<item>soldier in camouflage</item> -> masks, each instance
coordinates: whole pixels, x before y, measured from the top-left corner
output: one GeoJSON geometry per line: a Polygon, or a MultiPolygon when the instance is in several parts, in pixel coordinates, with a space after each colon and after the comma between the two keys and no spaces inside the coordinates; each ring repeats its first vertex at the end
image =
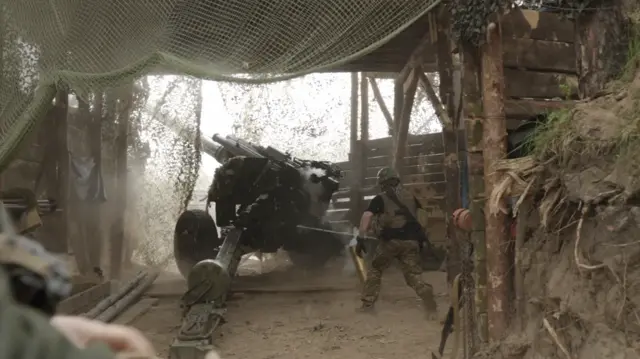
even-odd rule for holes
{"type": "MultiPolygon", "coordinates": [[[[369,206],[362,216],[360,223],[360,234],[367,233],[373,221],[377,222],[378,232],[376,236],[381,240],[374,252],[362,294],[362,311],[368,311],[372,310],[380,291],[382,274],[391,264],[393,260],[397,259],[406,282],[417,294],[422,300],[424,308],[429,318],[435,317],[437,308],[434,298],[432,286],[424,282],[421,277],[420,255],[422,244],[417,234],[421,227],[411,223],[407,216],[402,214],[404,207],[409,210],[412,216],[416,218],[420,204],[412,194],[401,186],[400,179],[397,173],[391,168],[384,168],[379,171],[377,176],[378,184],[381,188],[381,192],[371,200],[369,206]]],[[[364,238],[358,237],[356,252],[361,258],[365,251],[364,238]]]]}

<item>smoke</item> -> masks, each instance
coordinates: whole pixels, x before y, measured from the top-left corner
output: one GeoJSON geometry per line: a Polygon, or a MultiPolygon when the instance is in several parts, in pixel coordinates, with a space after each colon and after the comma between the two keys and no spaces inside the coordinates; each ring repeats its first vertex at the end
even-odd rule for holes
{"type": "Polygon", "coordinates": [[[320,219],[324,217],[327,211],[330,202],[322,199],[327,197],[328,190],[319,179],[325,177],[328,173],[323,169],[309,166],[305,166],[298,169],[305,181],[303,187],[310,197],[310,213],[320,219]]]}

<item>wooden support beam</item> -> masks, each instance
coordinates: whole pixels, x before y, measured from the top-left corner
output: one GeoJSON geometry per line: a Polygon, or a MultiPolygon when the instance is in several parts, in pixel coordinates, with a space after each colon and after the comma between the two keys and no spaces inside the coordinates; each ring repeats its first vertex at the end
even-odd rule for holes
{"type": "Polygon", "coordinates": [[[407,90],[403,94],[402,114],[397,127],[397,134],[395,137],[395,150],[393,160],[393,166],[398,173],[402,174],[401,171],[403,169],[401,165],[406,153],[406,145],[410,120],[414,102],[419,77],[418,76],[418,71],[414,69],[412,74],[408,80],[407,90]]]}
{"type": "Polygon", "coordinates": [[[418,65],[422,65],[425,50],[435,41],[436,35],[432,30],[434,27],[432,24],[433,21],[431,15],[429,15],[429,28],[425,30],[425,35],[421,39],[416,47],[413,51],[403,68],[396,79],[396,81],[403,83],[407,81],[410,77],[411,71],[418,65]]]}
{"type": "Polygon", "coordinates": [[[46,245],[47,249],[57,253],[68,253],[70,241],[68,236],[67,223],[68,202],[66,197],[68,185],[68,166],[69,158],[67,142],[67,132],[68,94],[66,91],[58,90],[55,100],[55,105],[48,111],[47,120],[43,124],[49,134],[44,146],[46,152],[43,171],[45,190],[47,196],[57,199],[63,211],[54,213],[49,216],[45,219],[45,223],[50,224],[51,230],[51,241],[46,245]]]}
{"type": "Polygon", "coordinates": [[[426,93],[427,97],[431,103],[438,118],[443,128],[447,127],[449,128],[453,126],[452,118],[448,115],[447,111],[438,97],[433,86],[431,82],[422,70],[421,68],[417,74],[419,78],[419,84],[421,89],[426,93]]]}
{"type": "MultiPolygon", "coordinates": [[[[358,150],[358,72],[351,72],[351,82],[350,135],[350,152],[352,155],[350,160],[352,169],[357,173],[359,173],[360,160],[359,156],[356,155],[358,150]]],[[[351,214],[349,219],[355,224],[358,220],[359,190],[352,190],[350,193],[350,208],[351,214]]],[[[359,189],[363,186],[358,180],[359,176],[353,176],[350,185],[352,189],[359,189]]]]}
{"type": "Polygon", "coordinates": [[[468,179],[468,204],[472,220],[472,226],[468,241],[474,245],[474,261],[463,258],[462,268],[465,293],[464,309],[465,315],[464,323],[465,337],[465,358],[470,358],[474,355],[479,343],[486,341],[486,301],[482,300],[486,295],[486,272],[484,222],[484,169],[482,149],[482,125],[482,98],[479,79],[480,67],[478,49],[468,44],[461,45],[463,69],[462,67],[463,114],[465,118],[468,179]],[[475,274],[475,284],[467,283],[474,280],[471,276],[472,270],[475,274]]]}
{"type": "MultiPolygon", "coordinates": [[[[101,267],[101,262],[104,243],[102,224],[102,202],[88,203],[88,219],[85,224],[85,232],[93,237],[89,245],[90,249],[89,257],[93,267],[101,267]]],[[[104,103],[104,95],[101,91],[95,94],[91,116],[88,128],[88,134],[90,151],[96,167],[100,172],[102,169],[102,125],[104,121],[103,113],[104,103]]]]}
{"type": "Polygon", "coordinates": [[[394,109],[393,117],[394,121],[393,126],[393,133],[392,138],[393,136],[394,142],[398,132],[400,121],[402,114],[402,107],[404,102],[403,83],[395,81],[394,86],[394,109]]]}
{"type": "Polygon", "coordinates": [[[442,125],[442,138],[444,153],[445,198],[443,211],[445,215],[447,258],[446,262],[447,282],[451,285],[456,276],[462,272],[462,252],[456,229],[451,218],[454,211],[461,207],[460,174],[458,154],[458,124],[455,120],[456,109],[454,100],[455,96],[453,74],[455,70],[452,53],[452,42],[449,36],[450,30],[450,11],[444,6],[440,6],[437,23],[437,40],[436,45],[437,51],[438,71],[440,83],[439,91],[441,95],[438,97],[432,84],[423,72],[420,72],[420,84],[429,99],[439,118],[442,125]]]}
{"type": "Polygon", "coordinates": [[[128,191],[127,187],[128,157],[128,141],[131,110],[133,105],[133,85],[120,89],[118,97],[121,102],[121,106],[118,112],[115,146],[116,156],[116,192],[114,196],[115,210],[114,209],[115,218],[112,224],[111,233],[110,273],[112,279],[119,279],[121,275],[124,256],[125,230],[125,214],[127,206],[127,195],[128,191]]]}
{"type": "Polygon", "coordinates": [[[388,134],[393,137],[394,129],[393,118],[388,108],[385,103],[378,86],[376,81],[374,77],[368,77],[369,82],[375,99],[383,114],[388,126],[388,134]]]}
{"type": "MultiPolygon", "coordinates": [[[[359,189],[361,190],[365,181],[367,173],[367,161],[368,153],[367,148],[369,137],[369,106],[368,85],[367,78],[363,72],[360,79],[360,101],[361,105],[360,122],[360,154],[359,181],[361,185],[359,189]]],[[[361,202],[357,213],[363,213],[364,209],[361,202]]],[[[359,198],[361,201],[363,197],[362,193],[359,193],[359,198]]]]}
{"type": "MultiPolygon", "coordinates": [[[[483,149],[485,178],[485,193],[490,194],[503,181],[504,173],[493,169],[493,165],[496,161],[505,159],[507,154],[507,142],[506,121],[504,107],[504,72],[501,29],[499,23],[493,22],[487,26],[487,42],[482,47],[482,67],[483,101],[485,120],[483,131],[484,148],[483,149]]],[[[499,210],[495,211],[490,208],[490,201],[486,201],[485,216],[486,225],[485,229],[486,237],[487,283],[486,300],[489,341],[500,341],[506,333],[508,322],[509,305],[510,301],[508,280],[511,263],[508,250],[510,241],[507,228],[506,214],[499,210]]]]}

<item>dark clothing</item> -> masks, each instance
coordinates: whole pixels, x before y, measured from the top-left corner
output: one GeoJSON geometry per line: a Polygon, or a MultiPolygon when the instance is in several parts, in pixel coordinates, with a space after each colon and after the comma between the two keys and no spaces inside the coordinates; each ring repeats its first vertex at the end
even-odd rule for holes
{"type": "Polygon", "coordinates": [[[0,323],[2,330],[2,345],[0,345],[0,358],[23,359],[38,359],[42,358],[59,359],[110,359],[116,356],[102,343],[89,346],[85,349],[79,349],[68,340],[59,331],[49,324],[49,319],[31,308],[17,304],[13,298],[6,274],[0,269],[0,323]]]}
{"type": "MultiPolygon", "coordinates": [[[[381,239],[391,239],[391,238],[403,240],[409,239],[410,235],[420,229],[412,228],[415,224],[408,223],[402,228],[398,229],[384,228],[380,234],[381,239]]],[[[374,214],[375,215],[379,215],[383,214],[385,209],[384,204],[384,200],[381,195],[376,195],[370,202],[368,208],[365,210],[374,214]]],[[[419,201],[414,196],[415,204],[417,209],[421,209],[422,207],[419,201]]]]}
{"type": "MultiPolygon", "coordinates": [[[[383,198],[379,195],[376,195],[370,202],[368,208],[365,210],[377,215],[382,214],[384,211],[384,202],[383,198]]],[[[422,207],[419,201],[414,197],[415,198],[416,208],[420,208],[421,209],[422,207]]]]}

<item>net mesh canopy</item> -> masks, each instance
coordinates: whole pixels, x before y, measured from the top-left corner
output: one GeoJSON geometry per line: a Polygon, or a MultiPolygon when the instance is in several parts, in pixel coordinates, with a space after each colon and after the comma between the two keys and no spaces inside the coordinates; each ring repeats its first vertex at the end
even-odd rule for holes
{"type": "Polygon", "coordinates": [[[185,74],[203,79],[260,83],[282,80],[329,69],[349,62],[376,49],[429,11],[440,0],[344,0],[340,1],[308,0],[224,0],[51,0],[45,1],[23,0],[0,0],[3,54],[2,69],[3,81],[0,96],[1,120],[0,147],[0,166],[5,166],[10,153],[50,105],[58,85],[63,85],[82,99],[92,92],[127,85],[146,74],[185,74]],[[10,59],[5,51],[8,47],[19,48],[19,58],[10,59]]]}

